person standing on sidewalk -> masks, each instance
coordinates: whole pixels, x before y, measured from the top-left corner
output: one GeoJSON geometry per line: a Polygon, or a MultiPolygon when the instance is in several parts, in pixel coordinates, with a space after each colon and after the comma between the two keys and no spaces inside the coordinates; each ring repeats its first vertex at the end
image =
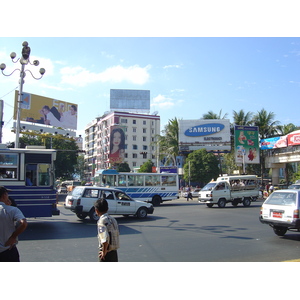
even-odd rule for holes
{"type": "Polygon", "coordinates": [[[18,250],[16,246],[18,242],[18,236],[26,229],[27,225],[26,219],[21,211],[15,206],[11,206],[11,202],[8,195],[9,190],[2,186],[0,186],[0,262],[19,262],[20,258],[18,250]]]}
{"type": "Polygon", "coordinates": [[[108,211],[108,203],[106,199],[102,198],[97,200],[94,206],[96,214],[100,217],[97,223],[98,234],[99,246],[99,262],[118,262],[118,255],[117,250],[119,247],[119,230],[117,221],[107,213],[108,211]]]}

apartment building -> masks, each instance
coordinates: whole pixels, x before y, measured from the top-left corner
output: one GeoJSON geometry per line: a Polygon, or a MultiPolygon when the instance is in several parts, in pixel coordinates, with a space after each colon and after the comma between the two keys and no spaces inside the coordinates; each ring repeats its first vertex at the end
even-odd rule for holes
{"type": "Polygon", "coordinates": [[[160,116],[153,114],[147,114],[133,113],[122,111],[111,111],[97,118],[87,125],[85,132],[85,146],[86,154],[85,159],[88,166],[88,176],[93,177],[97,170],[110,168],[119,163],[126,162],[132,171],[136,168],[138,168],[150,158],[156,166],[156,146],[154,142],[156,141],[156,136],[160,134],[160,116]]]}

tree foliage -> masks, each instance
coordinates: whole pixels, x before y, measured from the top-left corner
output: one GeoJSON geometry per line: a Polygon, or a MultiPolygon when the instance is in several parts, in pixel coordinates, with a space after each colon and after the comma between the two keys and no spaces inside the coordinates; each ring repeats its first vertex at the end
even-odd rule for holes
{"type": "Polygon", "coordinates": [[[216,179],[219,175],[218,159],[214,154],[208,153],[205,149],[202,149],[191,152],[188,156],[184,165],[184,179],[186,182],[191,181],[195,182],[206,183],[212,180],[212,179],[216,179]]]}
{"type": "Polygon", "coordinates": [[[142,165],[141,166],[138,172],[143,173],[150,173],[152,172],[152,168],[154,165],[153,163],[150,159],[147,161],[142,165]]]}

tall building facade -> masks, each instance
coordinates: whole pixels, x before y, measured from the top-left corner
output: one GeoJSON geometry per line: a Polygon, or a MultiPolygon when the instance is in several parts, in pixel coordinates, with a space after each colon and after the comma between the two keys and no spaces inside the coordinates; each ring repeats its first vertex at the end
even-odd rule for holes
{"type": "Polygon", "coordinates": [[[155,144],[157,137],[160,133],[160,116],[147,114],[132,113],[123,111],[111,111],[88,124],[85,130],[85,146],[86,154],[85,158],[88,166],[87,175],[90,178],[94,176],[97,170],[110,168],[120,163],[127,162],[132,172],[137,168],[150,159],[156,166],[156,146],[155,144]]]}

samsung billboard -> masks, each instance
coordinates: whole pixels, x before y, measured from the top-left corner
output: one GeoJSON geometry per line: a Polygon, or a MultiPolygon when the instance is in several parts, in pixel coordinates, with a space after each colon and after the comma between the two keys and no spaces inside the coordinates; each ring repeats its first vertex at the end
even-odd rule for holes
{"type": "Polygon", "coordinates": [[[182,152],[188,151],[187,152],[196,150],[204,148],[208,151],[231,151],[230,136],[230,121],[228,120],[220,119],[216,120],[216,119],[203,120],[197,119],[199,120],[179,120],[179,151],[182,152]]]}

